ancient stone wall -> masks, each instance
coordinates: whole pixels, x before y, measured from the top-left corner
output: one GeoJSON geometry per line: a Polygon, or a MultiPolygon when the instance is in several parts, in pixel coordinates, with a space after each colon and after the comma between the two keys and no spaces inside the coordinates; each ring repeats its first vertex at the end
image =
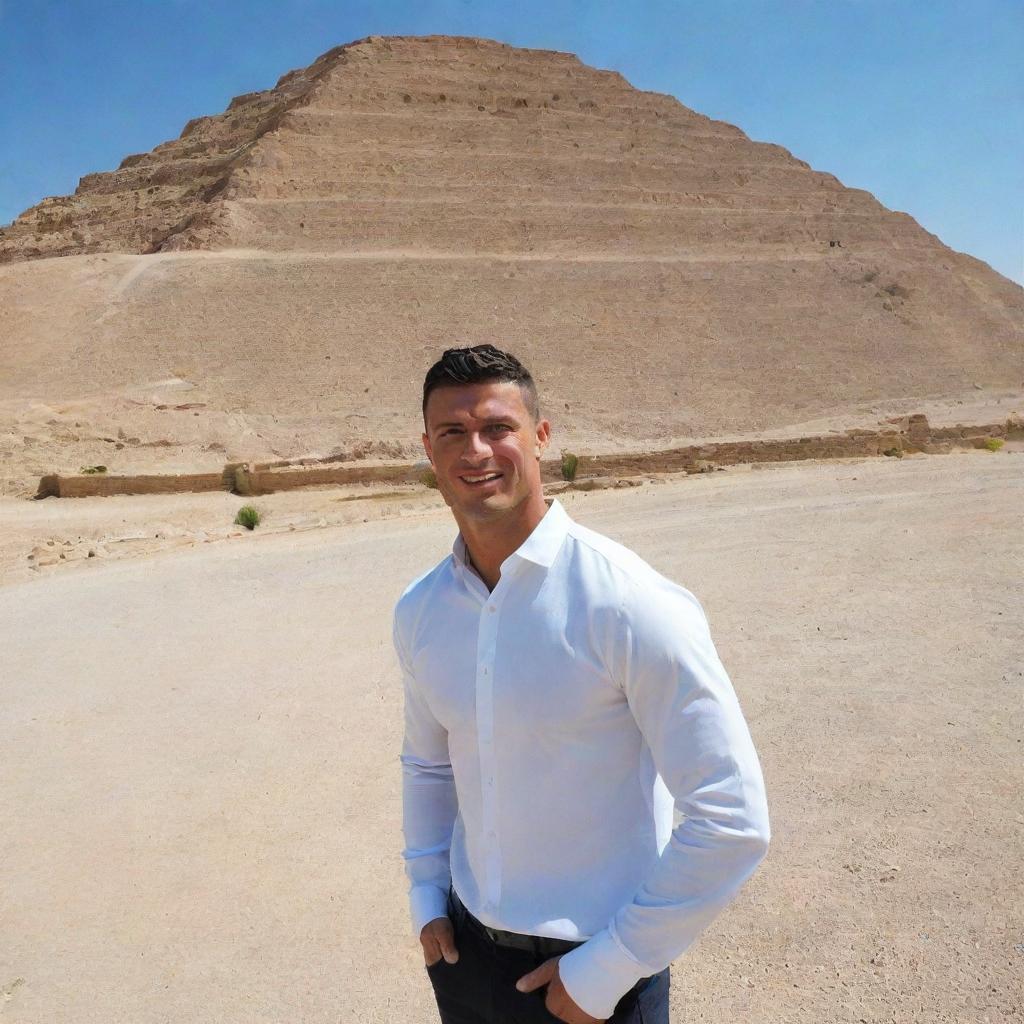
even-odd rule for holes
{"type": "MultiPolygon", "coordinates": [[[[1024,437],[1024,421],[1016,418],[985,425],[931,428],[924,414],[903,418],[902,425],[880,431],[852,429],[843,434],[814,435],[791,439],[760,439],[709,443],[647,453],[578,456],[577,479],[638,476],[656,473],[695,473],[729,465],[902,454],[909,451],[939,454],[958,448],[982,448],[990,438],[1024,437]]],[[[335,486],[351,484],[424,484],[425,471],[421,464],[393,463],[368,465],[364,462],[334,465],[298,465],[229,463],[221,473],[124,476],[97,474],[77,476],[48,475],[41,479],[37,496],[76,497],[227,489],[242,495],[257,495],[311,486],[335,486]]],[[[549,482],[562,479],[560,459],[542,461],[542,478],[549,482]]]]}
{"type": "Polygon", "coordinates": [[[225,473],[124,475],[94,474],[68,476],[60,475],[46,475],[41,480],[37,497],[82,497],[133,494],[161,494],[225,490],[225,473]]]}

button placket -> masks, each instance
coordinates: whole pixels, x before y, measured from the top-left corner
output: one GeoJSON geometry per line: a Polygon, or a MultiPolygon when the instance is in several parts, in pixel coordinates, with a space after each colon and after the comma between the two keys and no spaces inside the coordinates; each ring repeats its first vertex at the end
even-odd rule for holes
{"type": "Polygon", "coordinates": [[[491,593],[481,609],[478,637],[476,683],[477,733],[480,769],[485,875],[483,890],[486,907],[497,910],[501,892],[501,857],[498,836],[498,810],[495,749],[494,744],[494,668],[497,635],[502,597],[498,591],[503,581],[499,581],[499,587],[491,593]]]}

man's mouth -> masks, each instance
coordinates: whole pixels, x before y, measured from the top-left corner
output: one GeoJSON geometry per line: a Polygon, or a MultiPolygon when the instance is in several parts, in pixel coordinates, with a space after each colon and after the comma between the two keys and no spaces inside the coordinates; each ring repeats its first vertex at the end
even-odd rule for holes
{"type": "Polygon", "coordinates": [[[485,473],[461,476],[462,481],[472,486],[480,486],[487,483],[501,478],[502,473],[498,472],[485,473]]]}

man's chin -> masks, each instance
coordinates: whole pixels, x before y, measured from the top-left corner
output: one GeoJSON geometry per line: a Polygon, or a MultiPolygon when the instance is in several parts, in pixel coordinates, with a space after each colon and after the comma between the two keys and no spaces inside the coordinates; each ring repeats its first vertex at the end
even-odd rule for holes
{"type": "Polygon", "coordinates": [[[483,514],[503,511],[512,507],[512,502],[508,495],[496,494],[481,495],[474,500],[466,501],[465,506],[468,511],[477,510],[483,514]]]}
{"type": "Polygon", "coordinates": [[[465,515],[480,518],[492,518],[513,508],[516,504],[512,496],[506,493],[496,492],[486,494],[463,496],[458,505],[465,515]]]}

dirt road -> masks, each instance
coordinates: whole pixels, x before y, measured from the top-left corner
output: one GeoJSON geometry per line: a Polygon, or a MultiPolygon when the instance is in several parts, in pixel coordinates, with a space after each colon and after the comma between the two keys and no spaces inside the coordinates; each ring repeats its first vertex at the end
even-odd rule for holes
{"type": "MultiPolygon", "coordinates": [[[[436,1019],[417,944],[409,930],[399,849],[400,688],[390,646],[390,608],[406,581],[447,553],[454,531],[446,508],[414,515],[77,567],[0,588],[3,692],[3,908],[0,912],[0,1019],[29,1024],[256,1022],[428,1022],[436,1019]]],[[[1021,848],[1024,835],[1024,637],[1020,582],[1024,575],[1024,455],[976,453],[933,458],[790,465],[561,498],[576,519],[626,543],[700,597],[758,743],[769,788],[775,838],[768,859],[740,897],[673,971],[673,1020],[690,1022],[998,1022],[1022,1020],[1024,960],[1021,848]]]]}

